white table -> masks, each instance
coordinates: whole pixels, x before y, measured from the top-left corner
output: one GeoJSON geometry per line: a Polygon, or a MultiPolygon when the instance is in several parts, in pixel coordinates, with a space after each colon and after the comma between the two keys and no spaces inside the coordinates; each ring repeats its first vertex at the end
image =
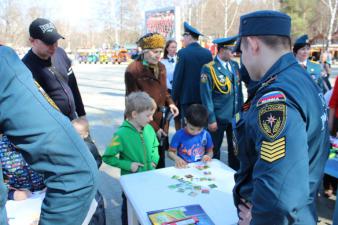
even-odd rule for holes
{"type": "Polygon", "coordinates": [[[21,201],[16,201],[10,200],[6,202],[6,206],[7,216],[9,219],[9,225],[25,225],[38,224],[39,219],[40,215],[42,202],[44,198],[45,194],[45,192],[37,192],[32,194],[32,196],[28,199],[21,201]]]}
{"type": "MultiPolygon", "coordinates": [[[[211,189],[209,194],[199,194],[193,198],[186,193],[180,193],[175,190],[169,189],[168,186],[172,184],[176,184],[177,180],[170,178],[174,175],[184,176],[190,174],[196,177],[206,177],[203,173],[204,170],[200,171],[190,164],[189,168],[183,169],[179,169],[172,167],[139,173],[132,174],[121,176],[120,181],[123,190],[128,200],[128,221],[129,225],[137,225],[139,223],[143,225],[151,225],[146,212],[187,205],[198,204],[200,205],[216,225],[232,225],[238,222],[237,212],[233,202],[232,190],[234,186],[234,173],[236,172],[218,160],[214,159],[208,164],[210,168],[206,170],[213,173],[209,176],[215,178],[215,181],[210,181],[218,186],[216,189],[211,189]]],[[[201,180],[198,184],[202,184],[201,180]]]]}

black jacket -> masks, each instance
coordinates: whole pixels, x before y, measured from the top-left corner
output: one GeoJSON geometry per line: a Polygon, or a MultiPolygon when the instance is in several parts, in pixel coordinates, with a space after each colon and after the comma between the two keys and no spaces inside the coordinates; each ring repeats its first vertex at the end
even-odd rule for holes
{"type": "Polygon", "coordinates": [[[68,77],[58,71],[51,63],[51,59],[45,60],[41,59],[30,50],[24,57],[22,60],[32,73],[34,78],[41,86],[46,92],[49,96],[56,104],[64,115],[68,117],[71,121],[76,118],[75,105],[73,94],[71,89],[68,84],[68,77]]]}

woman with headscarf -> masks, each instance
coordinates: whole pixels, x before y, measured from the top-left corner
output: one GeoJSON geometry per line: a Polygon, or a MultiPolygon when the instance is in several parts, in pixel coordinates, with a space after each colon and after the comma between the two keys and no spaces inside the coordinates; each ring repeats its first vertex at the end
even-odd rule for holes
{"type": "Polygon", "coordinates": [[[137,43],[142,50],[140,57],[129,65],[126,70],[125,74],[126,96],[132,92],[139,91],[147,92],[155,101],[157,105],[157,109],[154,114],[152,123],[150,123],[156,132],[160,142],[159,151],[160,159],[157,168],[161,168],[165,167],[165,151],[168,147],[168,132],[169,126],[168,121],[165,121],[165,116],[168,112],[163,113],[166,106],[174,116],[177,116],[179,112],[167,90],[166,77],[166,70],[164,65],[160,61],[162,53],[166,43],[165,38],[161,35],[157,33],[148,33],[139,39],[137,43]]]}

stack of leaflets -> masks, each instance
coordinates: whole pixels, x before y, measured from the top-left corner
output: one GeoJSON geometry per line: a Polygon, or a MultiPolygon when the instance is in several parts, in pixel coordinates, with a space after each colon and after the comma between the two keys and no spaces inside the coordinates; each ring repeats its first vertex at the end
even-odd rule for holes
{"type": "Polygon", "coordinates": [[[214,225],[214,224],[209,217],[205,212],[200,205],[196,204],[197,205],[191,205],[172,208],[153,211],[147,212],[149,218],[152,224],[153,225],[214,225]]]}

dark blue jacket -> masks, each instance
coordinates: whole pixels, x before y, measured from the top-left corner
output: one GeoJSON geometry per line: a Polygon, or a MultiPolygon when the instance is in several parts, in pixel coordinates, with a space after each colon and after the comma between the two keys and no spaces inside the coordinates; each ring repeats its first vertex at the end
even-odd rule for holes
{"type": "Polygon", "coordinates": [[[260,81],[257,87],[251,90],[249,101],[244,104],[243,111],[235,116],[234,126],[235,140],[241,165],[235,176],[234,198],[236,206],[240,201],[240,197],[253,203],[251,225],[265,225],[269,224],[278,225],[298,224],[305,225],[315,225],[317,221],[315,202],[317,193],[323,174],[324,166],[328,157],[329,141],[328,137],[327,117],[323,95],[313,80],[297,62],[292,54],[288,53],[281,57],[267,72],[260,81]]]}
{"type": "Polygon", "coordinates": [[[189,44],[186,48],[182,49],[178,53],[178,61],[174,72],[172,92],[172,97],[175,102],[177,101],[181,104],[201,103],[199,84],[200,86],[200,75],[202,66],[213,60],[212,59],[212,55],[210,51],[202,47],[196,42],[189,44]]]}

